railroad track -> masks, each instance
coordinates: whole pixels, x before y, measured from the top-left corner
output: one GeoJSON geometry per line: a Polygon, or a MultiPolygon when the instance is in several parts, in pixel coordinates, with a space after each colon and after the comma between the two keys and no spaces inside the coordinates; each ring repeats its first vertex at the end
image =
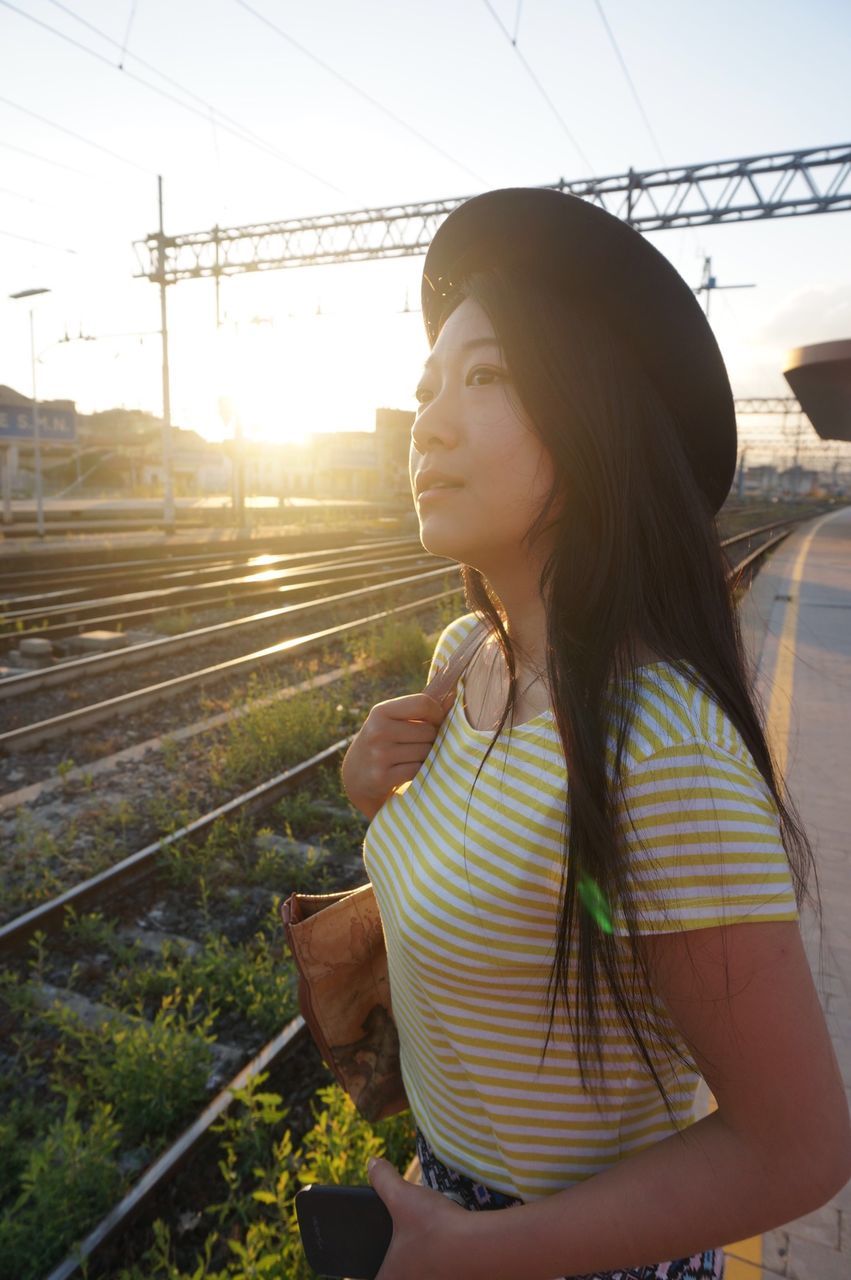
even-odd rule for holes
{"type": "MultiPolygon", "coordinates": [[[[364,827],[339,793],[329,801],[328,776],[338,777],[340,760],[353,735],[339,739],[301,763],[252,788],[44,903],[40,903],[0,928],[0,951],[9,965],[26,968],[34,1005],[51,1003],[67,1010],[65,1017],[110,1017],[102,996],[103,973],[89,974],[97,998],[81,993],[79,975],[69,991],[58,984],[49,958],[55,944],[59,954],[69,924],[95,920],[111,922],[109,949],[113,958],[129,948],[149,954],[169,949],[191,955],[191,948],[205,945],[195,935],[199,912],[210,925],[210,905],[204,906],[204,876],[199,879],[202,903],[186,916],[186,864],[192,865],[193,851],[215,847],[216,831],[240,830],[242,854],[236,881],[227,885],[231,904],[239,901],[243,913],[237,930],[251,939],[263,914],[261,898],[272,899],[273,889],[255,869],[271,847],[279,864],[274,876],[279,893],[294,886],[299,868],[311,869],[310,830],[265,844],[247,828],[294,794],[309,798],[297,811],[315,821],[338,822],[349,839],[333,851],[324,868],[333,878],[323,886],[326,891],[363,881],[360,847],[364,827]],[[316,798],[310,801],[310,789],[324,777],[316,798]],[[290,884],[283,884],[284,867],[289,868],[290,884]],[[29,966],[21,959],[29,953],[29,966]]],[[[161,1192],[163,1187],[209,1139],[211,1125],[231,1107],[235,1090],[271,1066],[282,1067],[307,1044],[302,1019],[293,1016],[258,1048],[247,1039],[216,1039],[210,1080],[226,1085],[205,1102],[201,1114],[168,1145],[68,1257],[53,1268],[46,1280],[68,1280],[84,1266],[98,1268],[98,1257],[161,1192]]],[[[764,542],[738,562],[733,570],[740,578],[753,572],[762,557],[791,531],[768,526],[764,542]]],[[[371,624],[391,611],[342,624],[341,628],[371,624]]],[[[73,977],[76,971],[66,956],[59,964],[60,971],[73,977]]],[[[741,543],[758,532],[751,531],[727,543],[741,543]]],[[[416,609],[422,603],[412,602],[393,612],[416,609]]],[[[309,643],[313,636],[302,636],[293,643],[309,643]]],[[[222,934],[223,924],[213,921],[215,933],[222,934]]],[[[197,866],[210,866],[204,854],[197,866]]],[[[214,864],[221,874],[221,859],[214,864]]]]}
{"type": "MultiPolygon", "coordinates": [[[[306,887],[316,844],[289,837],[267,840],[250,837],[257,861],[245,856],[247,824],[268,815],[283,798],[297,792],[305,813],[304,797],[317,790],[318,798],[307,805],[311,820],[338,824],[345,837],[314,870],[317,891],[329,891],[363,882],[360,848],[366,823],[338,798],[328,801],[329,775],[335,779],[352,734],[211,811],[53,899],[39,905],[0,928],[0,950],[7,967],[23,964],[30,1007],[59,1009],[66,1020],[104,1027],[117,1020],[125,1031],[141,1023],[106,1003],[102,990],[110,984],[96,960],[87,962],[84,984],[63,945],[69,920],[89,928],[107,954],[101,958],[114,972],[132,949],[135,960],[125,963],[138,984],[139,955],[163,954],[187,956],[221,948],[221,938],[254,936],[259,925],[267,921],[275,892],[306,887]],[[192,850],[204,850],[219,831],[239,829],[241,855],[221,855],[216,867],[237,865],[236,882],[229,882],[220,909],[188,910],[185,865],[192,850]],[[40,959],[35,971],[21,960],[35,942],[40,959]],[[57,967],[71,981],[65,987],[56,976],[57,967]]],[[[209,1050],[211,1097],[206,1100],[200,1115],[176,1136],[130,1189],[66,1260],[50,1273],[51,1280],[76,1274],[83,1263],[112,1241],[208,1139],[211,1127],[232,1104],[235,1090],[262,1071],[284,1067],[292,1055],[305,1047],[304,1023],[296,1014],[258,1046],[252,1039],[229,1034],[226,1042],[218,1037],[209,1050]]],[[[282,974],[289,963],[276,953],[275,962],[282,974]]],[[[314,1053],[319,1082],[327,1078],[314,1053]]],[[[295,1014],[294,986],[290,985],[291,1005],[295,1014]]],[[[225,849],[220,833],[217,848],[225,849]]]]}
{"type": "Polygon", "coordinates": [[[362,577],[378,563],[384,573],[395,566],[424,563],[428,558],[417,538],[389,541],[379,547],[347,548],[344,554],[321,552],[306,556],[262,556],[258,565],[220,565],[141,572],[133,570],[133,589],[106,595],[92,595],[93,590],[104,591],[105,581],[67,586],[36,594],[7,595],[0,614],[0,643],[9,646],[25,636],[54,640],[76,635],[81,629],[116,629],[172,614],[176,610],[193,611],[235,606],[277,597],[291,590],[310,590],[317,581],[343,579],[349,576],[362,577]]]}
{"type": "MultiPolygon", "coordinates": [[[[321,601],[311,600],[299,605],[284,605],[236,619],[193,628],[178,635],[145,641],[114,652],[102,653],[69,660],[48,669],[17,674],[0,681],[0,700],[14,698],[78,681],[82,677],[102,674],[139,663],[171,657],[188,649],[209,643],[219,637],[226,639],[246,630],[262,626],[302,609],[315,609],[331,603],[355,598],[356,591],[323,597],[321,601]]],[[[63,732],[63,723],[73,727],[82,723],[75,711],[67,721],[58,716],[49,718],[54,724],[33,731],[29,737],[24,727],[0,736],[0,750],[26,749],[63,732]]],[[[766,525],[729,539],[723,545],[728,548],[771,531],[777,525],[766,525]]],[[[296,589],[311,591],[336,586],[337,578],[313,579],[296,589]]],[[[413,576],[377,583],[375,589],[405,585],[418,575],[418,569],[413,576]]],[[[399,562],[394,558],[387,563],[380,574],[392,573],[399,562]]],[[[432,563],[435,557],[414,557],[414,566],[432,563]]],[[[108,700],[104,701],[99,714],[108,718],[108,700]]],[[[428,577],[430,571],[422,570],[422,577],[428,577]]],[[[140,703],[146,700],[140,689],[140,703]]],[[[276,593],[289,588],[276,587],[276,593]]]]}
{"type": "MultiPolygon", "coordinates": [[[[383,611],[299,635],[156,682],[0,733],[0,752],[8,754],[27,750],[70,733],[79,734],[115,717],[231,677],[245,675],[293,656],[316,652],[335,639],[346,638],[373,624],[383,611]]],[[[93,671],[98,676],[125,664],[117,659],[131,657],[131,662],[148,661],[152,650],[159,656],[174,654],[174,646],[155,641],[131,650],[79,659],[58,668],[16,676],[0,684],[0,701],[72,681],[79,696],[79,679],[93,671]]],[[[267,611],[264,620],[298,619],[335,608],[348,607],[392,593],[397,595],[407,589],[420,590],[452,572],[445,566],[381,583],[267,611]]],[[[207,643],[212,636],[222,634],[221,624],[176,637],[183,649],[207,643]]],[[[431,600],[418,595],[410,604],[414,608],[431,600]]],[[[235,625],[241,629],[255,619],[238,619],[235,625]]]]}
{"type": "Polygon", "coordinates": [[[128,573],[150,578],[174,569],[241,568],[261,560],[267,555],[308,561],[312,558],[381,546],[404,539],[390,538],[385,534],[370,534],[365,531],[355,535],[354,541],[342,543],[338,537],[311,538],[291,534],[240,542],[225,541],[210,550],[196,550],[189,544],[117,548],[104,560],[96,559],[104,550],[72,548],[64,555],[49,556],[46,552],[17,556],[18,567],[13,567],[14,557],[0,567],[0,597],[41,586],[45,593],[68,583],[93,589],[100,583],[108,583],[125,578],[128,573]]]}

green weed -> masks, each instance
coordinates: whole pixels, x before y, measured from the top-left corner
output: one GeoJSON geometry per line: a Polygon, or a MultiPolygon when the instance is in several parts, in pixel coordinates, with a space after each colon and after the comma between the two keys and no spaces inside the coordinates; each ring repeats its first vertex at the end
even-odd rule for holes
{"type": "Polygon", "coordinates": [[[279,1095],[261,1090],[266,1077],[262,1075],[238,1095],[240,1110],[222,1118],[217,1127],[221,1143],[218,1167],[224,1190],[222,1201],[207,1206],[203,1215],[210,1229],[197,1257],[190,1263],[191,1271],[177,1266],[169,1230],[161,1221],[155,1225],[153,1246],[141,1265],[121,1271],[115,1280],[243,1280],[261,1276],[271,1280],[315,1280],[302,1249],[295,1208],[295,1194],[308,1183],[365,1184],[368,1157],[384,1155],[403,1172],[414,1153],[414,1123],[410,1111],[370,1126],[358,1113],[348,1096],[335,1084],[319,1090],[312,1106],[315,1123],[297,1150],[289,1129],[279,1130],[286,1113],[279,1095]]]}
{"type": "Polygon", "coordinates": [[[151,621],[152,628],[160,634],[167,636],[173,636],[190,630],[194,624],[194,616],[189,610],[182,608],[173,613],[166,614],[151,621]]]}
{"type": "Polygon", "coordinates": [[[282,957],[279,940],[280,926],[278,918],[270,916],[270,934],[259,929],[244,946],[233,945],[218,935],[210,936],[199,953],[190,956],[176,946],[165,948],[155,967],[133,967],[114,975],[111,985],[120,1007],[130,1008],[167,998],[178,990],[197,990],[203,993],[205,1007],[215,1013],[216,1023],[236,1017],[247,1022],[266,1040],[278,1031],[297,1013],[295,973],[289,958],[282,957]]]}
{"type": "Polygon", "coordinates": [[[79,1098],[70,1096],[64,1117],[52,1123],[45,1135],[17,1154],[16,1182],[20,1194],[0,1212],[0,1274],[20,1280],[38,1280],[112,1203],[121,1182],[115,1159],[120,1133],[108,1105],[96,1104],[86,1125],[78,1117],[79,1098]]]}
{"type": "Polygon", "coordinates": [[[198,993],[174,992],[165,996],[151,1023],[141,1019],[109,1021],[94,1030],[86,1027],[75,1013],[58,1005],[44,1015],[62,1032],[63,1039],[53,1059],[57,1076],[53,1086],[60,1092],[73,1093],[82,1085],[88,1095],[110,1103],[129,1146],[166,1137],[180,1122],[188,1119],[203,1100],[213,1059],[210,1029],[214,1014],[201,1015],[198,1009],[198,993]]]}

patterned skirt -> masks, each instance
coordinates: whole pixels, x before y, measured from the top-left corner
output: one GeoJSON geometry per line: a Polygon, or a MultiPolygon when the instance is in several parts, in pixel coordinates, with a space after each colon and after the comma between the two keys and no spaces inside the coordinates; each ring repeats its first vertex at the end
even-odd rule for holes
{"type": "MultiPolygon", "coordinates": [[[[522,1199],[493,1190],[446,1166],[433,1152],[421,1130],[416,1128],[416,1144],[424,1185],[439,1191],[469,1210],[493,1210],[523,1204],[522,1199]]],[[[639,1267],[567,1277],[563,1280],[724,1280],[724,1253],[722,1249],[713,1249],[686,1258],[639,1267]]]]}

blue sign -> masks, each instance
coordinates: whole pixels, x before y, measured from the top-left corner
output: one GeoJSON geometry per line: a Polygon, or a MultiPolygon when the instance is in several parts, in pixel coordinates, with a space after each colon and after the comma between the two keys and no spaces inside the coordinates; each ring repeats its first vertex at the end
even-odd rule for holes
{"type": "MultiPolygon", "coordinates": [[[[56,409],[40,405],[37,410],[40,439],[47,443],[65,443],[72,444],[76,442],[76,412],[72,409],[56,409]]],[[[33,442],[34,438],[32,407],[0,407],[0,441],[17,442],[33,442]]]]}

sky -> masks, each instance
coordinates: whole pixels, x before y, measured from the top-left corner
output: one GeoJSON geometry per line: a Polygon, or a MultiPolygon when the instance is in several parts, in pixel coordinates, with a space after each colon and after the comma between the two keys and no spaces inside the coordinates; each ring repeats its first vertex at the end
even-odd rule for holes
{"type": "MultiPolygon", "coordinates": [[[[38,397],[73,399],[82,413],[119,405],[162,412],[159,294],[134,246],[158,226],[157,174],[162,178],[167,234],[474,194],[498,186],[533,185],[851,142],[851,4],[846,0],[606,0],[316,0],[17,0],[0,0],[0,382],[32,394],[28,303],[7,296],[30,287],[51,290],[33,301],[38,397]]],[[[213,440],[230,433],[220,409],[224,397],[237,406],[246,435],[262,441],[295,441],[314,431],[372,429],[377,406],[409,408],[427,349],[418,307],[422,257],[235,276],[221,282],[222,323],[217,331],[212,280],[189,280],[168,289],[172,420],[213,440]]],[[[648,234],[692,286],[699,285],[706,255],[719,284],[755,286],[713,292],[709,316],[737,397],[789,395],[781,368],[791,347],[851,337],[851,211],[648,234]]]]}

